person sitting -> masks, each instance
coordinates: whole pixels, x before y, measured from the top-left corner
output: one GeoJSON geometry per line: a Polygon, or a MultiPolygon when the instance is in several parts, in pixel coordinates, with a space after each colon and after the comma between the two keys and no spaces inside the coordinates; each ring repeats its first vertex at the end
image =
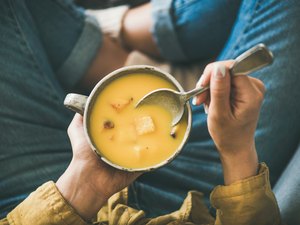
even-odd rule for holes
{"type": "MultiPolygon", "coordinates": [[[[203,75],[197,85],[210,85],[210,91],[196,97],[195,104],[206,103],[208,114],[207,122],[209,132],[216,145],[222,163],[225,186],[216,186],[211,195],[211,203],[217,209],[216,220],[211,216],[202,201],[202,194],[196,191],[189,192],[181,208],[175,212],[155,218],[147,218],[143,211],[129,207],[127,203],[127,190],[123,190],[139,176],[141,172],[127,172],[113,168],[101,161],[91,149],[84,134],[82,116],[78,114],[75,115],[68,129],[68,133],[72,145],[73,157],[67,169],[56,182],[50,181],[42,185],[3,219],[0,223],[1,225],[12,224],[86,224],[93,221],[99,224],[119,225],[150,224],[164,225],[169,224],[205,224],[240,225],[260,224],[280,225],[281,223],[278,207],[270,186],[268,167],[263,163],[259,164],[255,144],[254,135],[265,90],[263,83],[258,79],[242,75],[240,76],[230,77],[228,68],[232,65],[233,61],[227,61],[209,64],[206,68],[203,75]]],[[[200,175],[197,179],[201,179],[200,175]]]]}
{"type": "MultiPolygon", "coordinates": [[[[256,142],[259,158],[270,166],[270,181],[273,186],[292,156],[298,144],[300,127],[294,125],[299,123],[300,107],[297,103],[300,96],[298,89],[299,77],[298,59],[299,33],[299,1],[264,1],[258,0],[244,1],[185,1],[179,0],[167,1],[153,0],[149,3],[126,11],[123,21],[121,43],[126,49],[120,48],[120,44],[111,40],[97,21],[84,10],[75,6],[71,1],[33,0],[2,0],[0,4],[0,45],[0,90],[1,94],[0,121],[1,132],[0,137],[1,146],[0,155],[0,218],[3,218],[35,189],[48,180],[57,180],[66,168],[71,157],[71,147],[65,131],[73,115],[63,107],[62,103],[66,93],[72,91],[89,92],[100,79],[113,70],[123,66],[129,50],[139,50],[147,54],[176,63],[198,62],[206,59],[222,60],[234,58],[242,52],[260,42],[266,43],[275,55],[275,63],[270,67],[251,75],[264,81],[268,91],[261,109],[261,114],[256,131],[256,142]]],[[[204,106],[193,106],[193,128],[188,142],[178,157],[170,164],[158,170],[139,177],[128,189],[128,205],[144,211],[148,217],[155,217],[169,213],[179,208],[188,191],[198,190],[204,193],[204,201],[209,205],[209,194],[216,185],[223,183],[222,163],[207,128],[207,118],[204,106]],[[190,163],[197,159],[197,163],[190,163]]]]}

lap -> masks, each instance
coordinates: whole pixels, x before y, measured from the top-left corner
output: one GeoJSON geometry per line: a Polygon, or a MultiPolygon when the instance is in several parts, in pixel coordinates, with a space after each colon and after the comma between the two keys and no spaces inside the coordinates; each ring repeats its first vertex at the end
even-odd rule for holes
{"type": "Polygon", "coordinates": [[[57,79],[63,88],[70,91],[80,80],[82,76],[88,69],[88,67],[93,60],[98,51],[101,46],[102,40],[102,34],[97,21],[92,17],[85,14],[84,9],[76,6],[72,1],[66,0],[46,0],[42,1],[38,0],[24,0],[34,22],[36,28],[38,32],[39,38],[43,45],[45,53],[57,79]]]}
{"type": "MultiPolygon", "coordinates": [[[[43,183],[49,180],[56,180],[66,168],[71,158],[71,149],[66,130],[73,114],[62,106],[66,92],[57,76],[54,65],[49,58],[49,46],[45,44],[41,34],[41,30],[28,6],[25,1],[3,0],[0,4],[0,75],[0,93],[1,97],[0,118],[0,144],[0,219],[30,193],[43,183]]],[[[36,1],[36,8],[41,2],[41,6],[50,1],[36,1]]],[[[68,44],[67,49],[61,49],[61,53],[69,51],[70,46],[68,44]]],[[[79,39],[80,32],[74,38],[79,39]]],[[[78,23],[75,19],[72,23],[78,23]]],[[[62,56],[61,61],[66,59],[62,56]]],[[[48,6],[47,10],[52,11],[48,6]]],[[[68,27],[70,31],[73,27],[68,27]]],[[[64,48],[64,44],[59,47],[64,48]]],[[[87,54],[87,58],[92,57],[87,54]]],[[[68,74],[70,78],[73,74],[68,74]]],[[[98,50],[95,47],[94,52],[98,50]]]]}
{"type": "Polygon", "coordinates": [[[168,60],[178,62],[185,62],[189,63],[192,61],[206,60],[217,56],[223,47],[235,21],[241,0],[216,1],[204,0],[162,0],[152,0],[153,29],[152,29],[153,37],[162,56],[168,60]]]}
{"type": "MultiPolygon", "coordinates": [[[[231,34],[218,58],[219,60],[232,59],[254,45],[261,42],[266,43],[274,53],[275,59],[271,66],[251,75],[263,79],[267,90],[256,134],[256,144],[260,160],[268,163],[271,172],[269,176],[273,185],[289,161],[298,144],[300,131],[299,120],[300,107],[298,101],[300,94],[298,90],[300,70],[297,65],[299,60],[298,49],[300,43],[299,20],[299,2],[295,1],[243,1],[231,34]]],[[[156,215],[178,209],[187,191],[192,189],[204,192],[206,202],[208,202],[209,194],[214,186],[223,183],[222,172],[222,167],[213,143],[207,131],[206,118],[202,107],[194,107],[193,112],[193,125],[191,138],[181,154],[169,165],[152,173],[144,175],[134,185],[132,189],[132,201],[151,215],[156,215]],[[157,198],[162,200],[157,204],[157,198]]],[[[201,51],[201,49],[195,47],[195,51],[201,51]]],[[[194,31],[190,30],[192,36],[194,31]]]]}
{"type": "Polygon", "coordinates": [[[28,10],[34,21],[35,27],[37,28],[39,37],[42,42],[50,64],[53,69],[53,71],[57,72],[71,53],[81,33],[84,26],[84,14],[76,7],[70,1],[52,0],[46,0],[42,1],[36,0],[25,0],[26,5],[28,10]]]}

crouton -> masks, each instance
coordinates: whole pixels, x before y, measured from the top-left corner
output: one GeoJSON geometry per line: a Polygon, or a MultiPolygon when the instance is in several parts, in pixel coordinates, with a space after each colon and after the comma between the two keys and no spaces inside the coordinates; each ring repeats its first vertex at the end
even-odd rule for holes
{"type": "Polygon", "coordinates": [[[136,118],[134,121],[136,131],[138,135],[141,135],[153,132],[155,131],[155,126],[151,117],[149,116],[143,116],[145,117],[136,118]]]}

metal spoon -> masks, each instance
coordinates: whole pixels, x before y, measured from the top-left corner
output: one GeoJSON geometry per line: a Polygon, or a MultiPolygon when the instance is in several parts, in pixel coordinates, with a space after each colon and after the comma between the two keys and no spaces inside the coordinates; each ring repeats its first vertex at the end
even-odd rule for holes
{"type": "MultiPolygon", "coordinates": [[[[162,106],[172,114],[172,126],[174,126],[179,122],[183,115],[184,111],[184,106],[188,100],[192,97],[201,93],[209,89],[208,85],[207,87],[199,87],[187,92],[179,92],[169,89],[164,88],[155,90],[151,92],[146,95],[136,104],[136,108],[140,107],[144,105],[153,105],[153,104],[162,106]]],[[[249,74],[270,64],[273,62],[273,55],[264,44],[258,44],[245,52],[236,58],[234,63],[230,70],[231,75],[235,76],[238,75],[245,75],[249,74]]]]}

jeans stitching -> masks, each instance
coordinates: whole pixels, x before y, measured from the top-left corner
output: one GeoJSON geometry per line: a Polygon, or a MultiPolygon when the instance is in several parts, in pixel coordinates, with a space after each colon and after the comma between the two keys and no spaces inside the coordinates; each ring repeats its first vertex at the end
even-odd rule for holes
{"type": "Polygon", "coordinates": [[[181,2],[175,1],[173,2],[174,8],[175,8],[180,11],[182,10],[186,10],[187,8],[192,7],[195,2],[197,2],[197,0],[189,0],[191,1],[187,1],[181,2]]]}
{"type": "Polygon", "coordinates": [[[251,13],[251,17],[247,20],[247,24],[244,28],[242,34],[240,38],[236,43],[233,49],[235,50],[232,52],[235,52],[239,50],[241,45],[244,43],[245,43],[246,33],[248,32],[252,25],[253,20],[257,12],[261,2],[261,0],[257,0],[256,3],[255,7],[254,8],[253,13],[251,13]]]}
{"type": "Polygon", "coordinates": [[[42,74],[45,79],[46,82],[45,83],[50,89],[51,90],[56,90],[56,91],[51,92],[53,97],[60,102],[60,98],[57,92],[57,90],[57,89],[52,83],[49,78],[44,72],[38,65],[37,60],[34,53],[33,53],[31,48],[29,44],[25,34],[23,32],[17,17],[16,16],[14,12],[14,8],[12,4],[12,0],[9,0],[9,4],[10,12],[13,18],[17,29],[16,30],[21,40],[20,43],[20,47],[23,48],[23,52],[31,58],[30,62],[31,66],[35,69],[41,74],[42,74]]]}

